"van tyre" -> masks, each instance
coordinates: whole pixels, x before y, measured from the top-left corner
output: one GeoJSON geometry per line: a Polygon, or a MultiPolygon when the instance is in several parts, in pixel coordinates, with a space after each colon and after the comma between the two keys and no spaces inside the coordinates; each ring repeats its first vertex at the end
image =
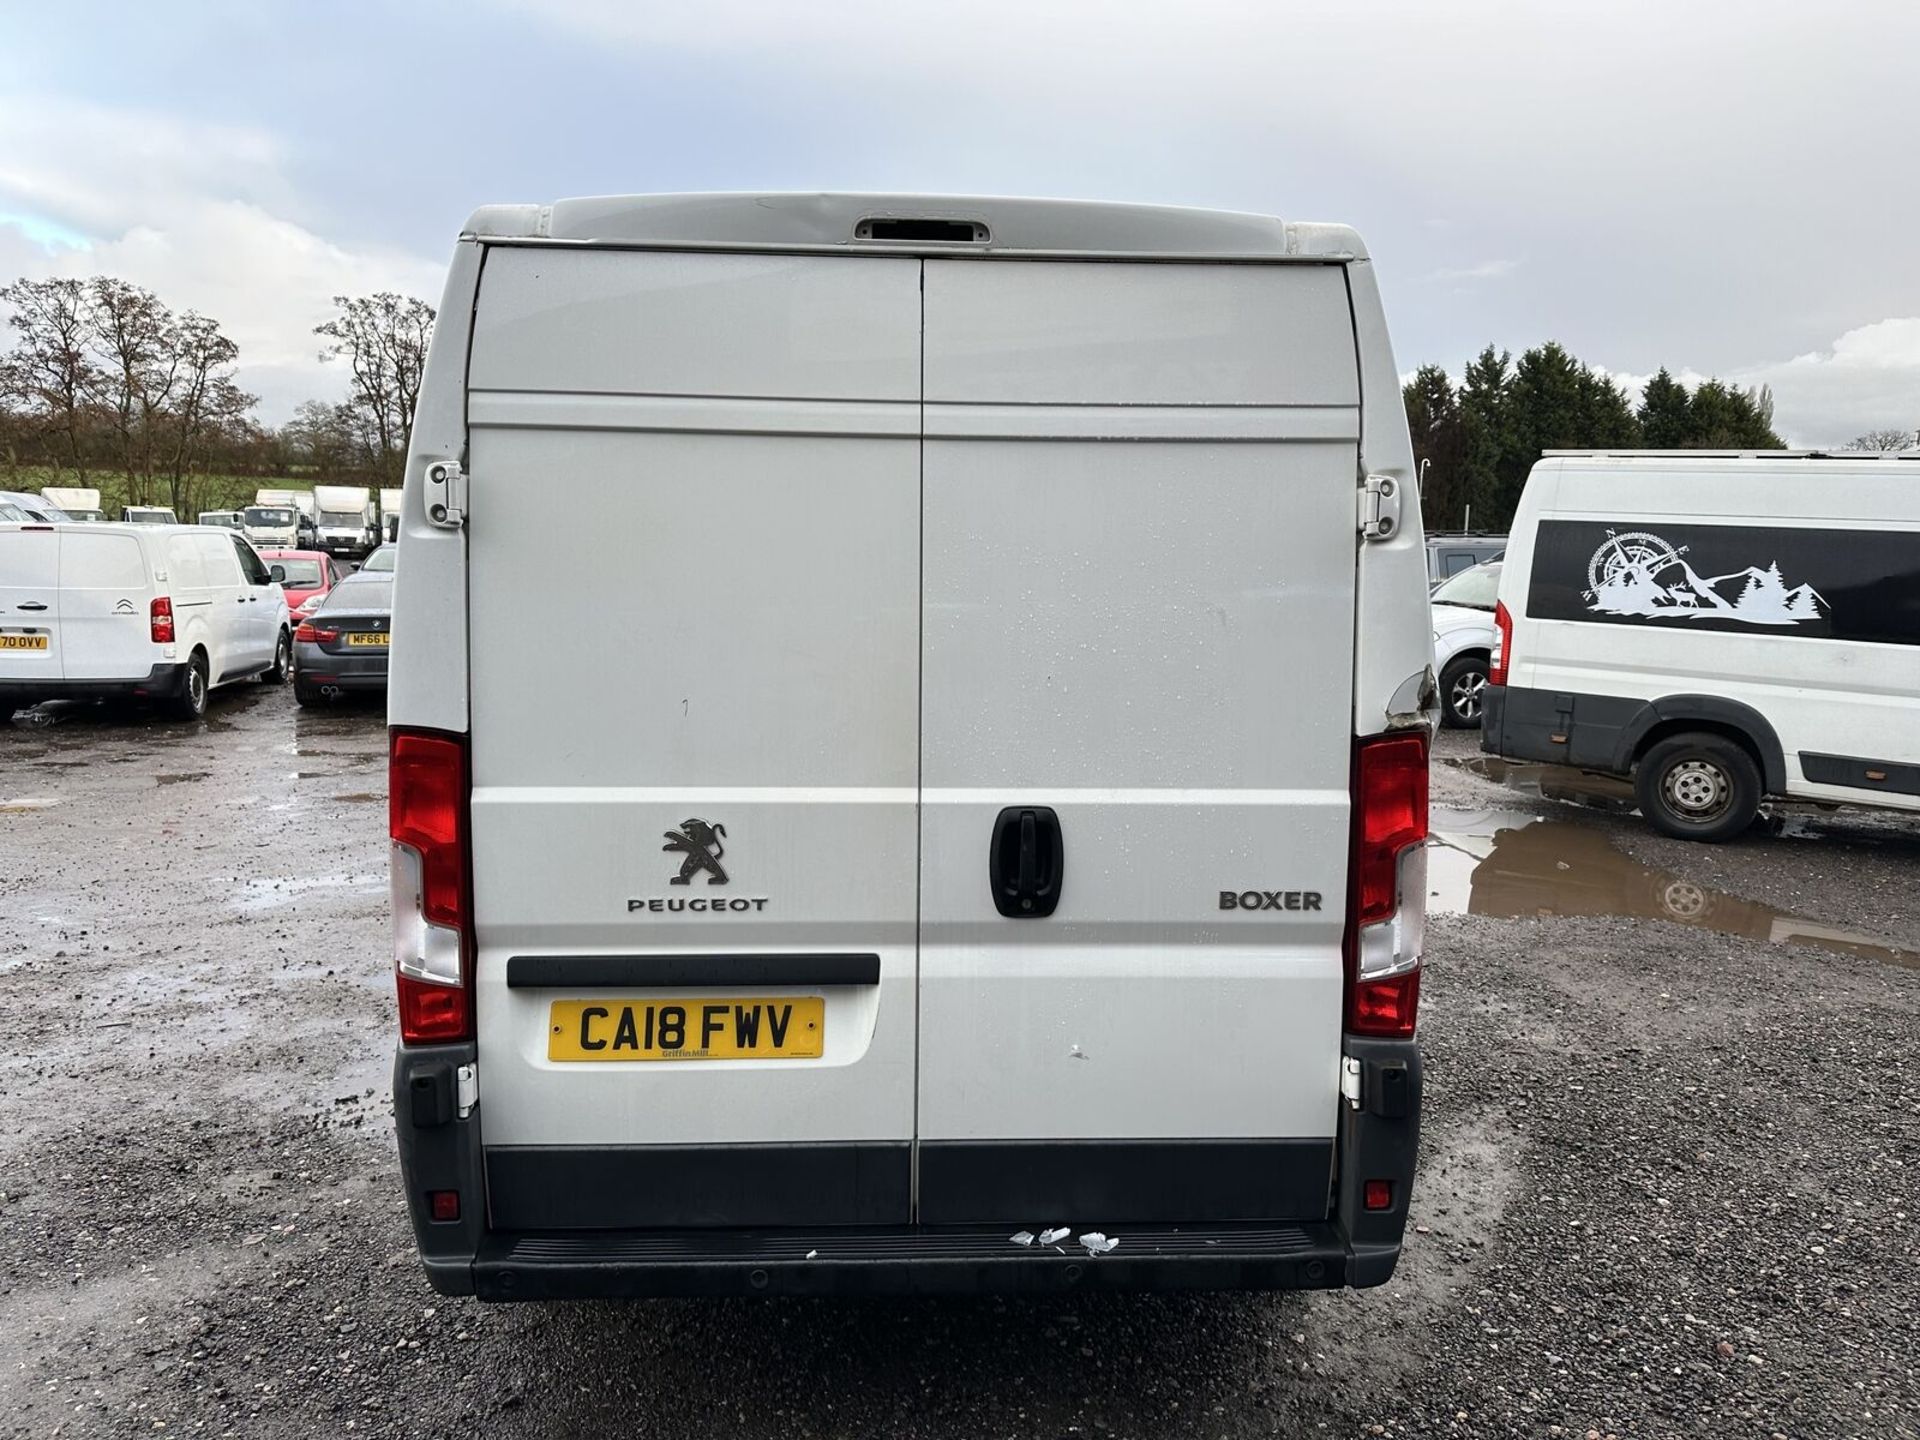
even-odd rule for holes
{"type": "Polygon", "coordinates": [[[1476,655],[1461,655],[1448,662],[1441,672],[1438,683],[1442,724],[1448,728],[1472,729],[1481,727],[1488,671],[1487,657],[1476,655]]]}
{"type": "Polygon", "coordinates": [[[208,662],[203,652],[194,651],[182,676],[179,692],[173,698],[171,703],[174,714],[188,720],[200,720],[205,714],[208,690],[208,662]]]}
{"type": "Polygon", "coordinates": [[[1763,785],[1757,763],[1742,745],[1721,735],[1690,731],[1655,743],[1640,760],[1633,779],[1641,812],[1657,830],[1674,838],[1721,843],[1745,831],[1758,814],[1763,785]]]}
{"type": "Polygon", "coordinates": [[[276,684],[284,683],[288,677],[291,667],[291,639],[288,631],[283,626],[278,634],[272,667],[261,673],[261,678],[265,683],[276,684]]]}

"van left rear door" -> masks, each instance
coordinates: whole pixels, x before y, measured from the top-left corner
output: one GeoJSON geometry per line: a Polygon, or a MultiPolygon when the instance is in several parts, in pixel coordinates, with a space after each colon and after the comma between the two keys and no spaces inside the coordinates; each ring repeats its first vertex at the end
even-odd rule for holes
{"type": "Polygon", "coordinates": [[[502,248],[488,252],[475,311],[469,381],[471,504],[467,520],[476,1011],[491,1225],[497,1230],[903,1223],[910,1217],[915,1060],[919,570],[919,261],[912,259],[502,248]]]}
{"type": "MultiPolygon", "coordinates": [[[[60,595],[58,585],[59,533],[45,526],[26,527],[0,526],[0,683],[39,682],[61,678],[64,653],[59,634],[60,595]]],[[[0,704],[0,719],[7,708],[0,704]]]]}

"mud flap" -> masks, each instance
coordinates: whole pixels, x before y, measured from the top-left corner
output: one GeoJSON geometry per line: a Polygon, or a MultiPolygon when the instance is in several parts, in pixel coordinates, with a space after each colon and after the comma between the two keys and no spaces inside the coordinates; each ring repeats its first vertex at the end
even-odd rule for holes
{"type": "Polygon", "coordinates": [[[464,1119],[458,1114],[457,1077],[460,1067],[475,1064],[476,1046],[470,1043],[397,1049],[394,1076],[395,1121],[401,1170],[419,1255],[434,1290],[446,1295],[471,1295],[474,1291],[473,1264],[485,1231],[487,1210],[483,1173],[479,1107],[475,1105],[464,1119]],[[450,1190],[459,1196],[458,1219],[435,1220],[429,1196],[450,1190]]]}
{"type": "Polygon", "coordinates": [[[1399,1257],[1417,1161],[1422,1083],[1422,1059],[1416,1042],[1345,1037],[1345,1054],[1361,1064],[1361,1106],[1357,1109],[1343,1103],[1338,1147],[1338,1222],[1348,1241],[1351,1258],[1346,1279],[1354,1287],[1378,1286],[1391,1278],[1399,1257]],[[1367,1209],[1365,1201],[1368,1181],[1386,1181],[1391,1203],[1384,1209],[1367,1209]]]}

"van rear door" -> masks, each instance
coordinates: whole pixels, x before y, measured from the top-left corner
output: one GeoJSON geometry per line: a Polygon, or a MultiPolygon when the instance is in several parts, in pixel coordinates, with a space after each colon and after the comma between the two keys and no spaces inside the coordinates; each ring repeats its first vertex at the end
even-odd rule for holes
{"type": "Polygon", "coordinates": [[[148,675],[155,661],[150,608],[154,585],[140,537],[123,530],[72,526],[60,531],[60,592],[59,644],[63,652],[64,678],[68,681],[141,679],[148,675]]]}
{"type": "Polygon", "coordinates": [[[1342,935],[1347,871],[1359,413],[1352,312],[1339,265],[1184,265],[928,259],[925,269],[925,465],[918,1216],[922,1221],[1044,1224],[1325,1217],[1331,1178],[1341,1051],[1342,935]]]}
{"type": "Polygon", "coordinates": [[[496,1229],[905,1222],[910,1214],[915,1055],[920,488],[919,387],[920,262],[914,259],[497,248],[487,254],[475,313],[469,374],[471,496],[468,535],[475,989],[490,1223],[496,1229]]]}
{"type": "Polygon", "coordinates": [[[59,636],[60,594],[58,584],[60,534],[48,527],[0,525],[0,681],[35,681],[61,678],[64,655],[59,636]]]}

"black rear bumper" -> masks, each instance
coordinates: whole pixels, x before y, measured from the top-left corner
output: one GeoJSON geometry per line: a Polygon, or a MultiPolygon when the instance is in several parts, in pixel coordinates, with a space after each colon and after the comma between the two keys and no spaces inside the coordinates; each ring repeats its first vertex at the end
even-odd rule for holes
{"type": "MultiPolygon", "coordinates": [[[[1255,1192],[1207,1167],[1164,1157],[1156,1163],[1183,1171],[1182,1182],[1134,1189],[1129,1202],[1049,1187],[1046,1204],[1037,1193],[1000,1221],[998,1203],[961,1224],[820,1223],[814,1183],[821,1156],[776,1154],[780,1147],[714,1146],[706,1157],[662,1146],[579,1153],[483,1149],[484,1103],[460,1117],[453,1104],[459,1068],[476,1060],[473,1045],[401,1049],[395,1064],[395,1103],[401,1166],[421,1259],[436,1291],[497,1301],[597,1297],[1006,1293],[1056,1293],[1074,1290],[1275,1290],[1380,1285],[1397,1264],[1414,1179],[1421,1098],[1421,1059],[1414,1042],[1347,1038],[1344,1052],[1359,1064],[1362,1107],[1341,1103],[1337,1138],[1302,1150],[1265,1145],[1244,1161],[1287,1172],[1255,1192]],[[756,1223],[639,1223],[642,1211],[608,1207],[644,1173],[650,1192],[666,1186],[689,1213],[741,1189],[738,1166],[752,1149],[754,1173],[774,1179],[756,1202],[756,1223]],[[542,1181],[562,1193],[584,1186],[590,1193],[566,1204],[529,1202],[542,1181]],[[458,1219],[433,1220],[430,1196],[447,1190],[458,1194],[458,1219]],[[1308,1167],[1314,1172],[1310,1219],[1264,1209],[1306,1202],[1308,1167]],[[1386,1204],[1367,1208],[1368,1182],[1385,1182],[1386,1204]],[[1037,1243],[1046,1226],[1072,1227],[1054,1246],[1037,1243]],[[1098,1233],[1118,1243],[1096,1254],[1080,1238],[1098,1233]],[[592,1215],[622,1214],[620,1229],[592,1215]],[[1021,1231],[1037,1236],[1030,1246],[1012,1240],[1021,1231]]],[[[858,1217],[858,1206],[830,1207],[833,1219],[858,1217]]],[[[1088,1142],[1061,1142],[1057,1149],[1086,1156],[1088,1142]]],[[[856,1173],[875,1170],[875,1157],[857,1154],[856,1173]]],[[[1203,1159],[1220,1146],[1193,1141],[1203,1159]]]]}
{"type": "Polygon", "coordinates": [[[594,1297],[912,1294],[1059,1293],[1076,1290],[1265,1290],[1336,1287],[1346,1282],[1348,1247],[1332,1224],[1112,1227],[1113,1249],[1093,1255],[1074,1233],[1052,1246],[1016,1244],[1008,1227],[901,1227],[718,1231],[489,1233],[471,1267],[471,1291],[482,1299],[500,1301],[594,1297]]]}
{"type": "Polygon", "coordinates": [[[69,681],[64,679],[0,680],[0,716],[50,700],[169,699],[179,694],[186,669],[185,663],[163,663],[153,666],[148,674],[137,678],[69,681]]]}

